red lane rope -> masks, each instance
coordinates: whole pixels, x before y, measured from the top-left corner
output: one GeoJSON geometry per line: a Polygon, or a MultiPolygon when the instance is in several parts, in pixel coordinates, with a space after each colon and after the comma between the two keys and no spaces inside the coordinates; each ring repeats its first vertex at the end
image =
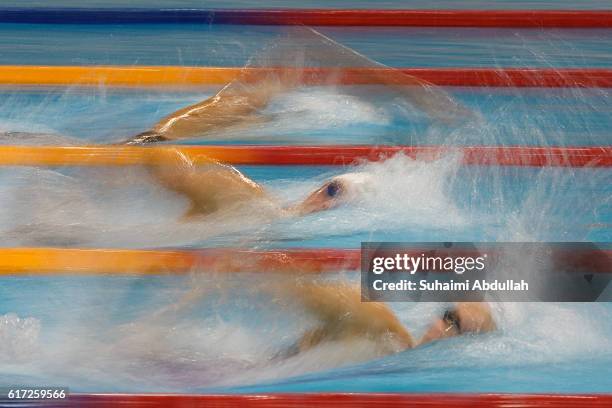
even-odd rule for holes
{"type": "Polygon", "coordinates": [[[457,394],[439,393],[425,394],[409,393],[399,394],[359,393],[350,394],[334,393],[320,393],[298,394],[285,393],[284,394],[236,395],[194,395],[100,394],[72,394],[66,401],[68,406],[104,408],[127,405],[132,408],[141,407],[168,407],[172,408],[197,407],[214,407],[219,408],[232,407],[261,408],[314,407],[325,408],[342,406],[359,408],[386,407],[457,407],[468,408],[477,407],[486,408],[517,407],[526,408],[537,407],[578,408],[587,407],[591,408],[612,406],[612,394],[457,394]]]}
{"type": "Polygon", "coordinates": [[[261,164],[294,165],[329,165],[350,164],[361,160],[378,161],[400,153],[419,160],[435,160],[446,154],[456,152],[462,155],[461,162],[465,165],[531,166],[537,167],[552,166],[575,167],[612,167],[612,147],[599,146],[595,147],[542,147],[514,146],[503,147],[491,146],[445,147],[437,146],[382,146],[376,147],[364,146],[271,146],[260,149],[253,148],[253,159],[261,164]]]}
{"type": "Polygon", "coordinates": [[[381,9],[377,10],[347,9],[186,9],[86,8],[0,8],[0,22],[8,23],[63,24],[137,24],[190,23],[254,25],[290,25],[299,24],[319,26],[393,26],[432,27],[506,27],[529,28],[597,28],[612,27],[612,10],[415,10],[381,9]]]}
{"type": "Polygon", "coordinates": [[[283,25],[300,24],[318,26],[393,26],[416,27],[474,27],[523,28],[607,28],[612,27],[612,10],[585,11],[579,10],[321,10],[306,9],[294,10],[271,10],[251,10],[237,11],[236,15],[223,18],[217,13],[215,21],[219,23],[238,24],[271,25],[283,25]]]}
{"type": "MultiPolygon", "coordinates": [[[[397,83],[404,82],[408,85],[413,85],[413,80],[410,76],[403,78],[397,75],[397,70],[412,76],[430,82],[435,85],[442,86],[504,87],[612,87],[612,69],[582,68],[450,68],[343,68],[338,71],[337,81],[342,84],[352,85],[375,84],[381,83],[380,77],[371,75],[375,71],[397,78],[397,83]]],[[[325,68],[304,68],[303,72],[312,74],[323,73],[330,70],[325,68]]],[[[315,74],[313,84],[318,84],[318,78],[315,74]]],[[[305,82],[309,82],[307,77],[305,82]]]]}
{"type": "Polygon", "coordinates": [[[427,81],[439,86],[503,87],[545,87],[549,88],[570,87],[612,87],[612,70],[608,69],[570,68],[551,69],[543,68],[500,68],[496,69],[484,68],[399,68],[402,72],[427,81]]]}

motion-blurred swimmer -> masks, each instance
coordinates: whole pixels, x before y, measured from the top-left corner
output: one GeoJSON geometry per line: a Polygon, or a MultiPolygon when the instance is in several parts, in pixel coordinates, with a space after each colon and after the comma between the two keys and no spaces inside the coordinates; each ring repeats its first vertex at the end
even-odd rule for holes
{"type": "MultiPolygon", "coordinates": [[[[204,216],[220,211],[234,210],[248,207],[256,201],[273,204],[277,201],[262,186],[246,176],[233,166],[212,161],[202,166],[195,166],[187,157],[176,150],[151,149],[149,156],[152,162],[149,168],[151,174],[162,186],[189,199],[189,207],[183,218],[188,219],[198,216],[204,216]]],[[[295,205],[279,209],[279,215],[303,215],[318,211],[330,209],[352,200],[374,188],[374,182],[372,176],[364,172],[353,172],[334,177],[308,196],[302,202],[295,205]]]]}
{"type": "Polygon", "coordinates": [[[374,68],[360,72],[362,81],[384,85],[396,92],[404,99],[418,108],[434,119],[449,122],[468,117],[471,113],[442,90],[427,82],[376,62],[312,29],[298,28],[285,38],[278,41],[261,54],[255,56],[235,80],[226,85],[213,96],[203,101],[176,111],[163,118],[150,129],[124,142],[126,144],[145,144],[205,136],[209,132],[235,126],[241,126],[269,121],[273,118],[260,113],[274,97],[309,83],[336,85],[341,82],[342,68],[374,68]],[[304,69],[308,61],[326,69],[317,71],[304,69]],[[252,68],[265,68],[260,70],[252,68]]]}
{"type": "Polygon", "coordinates": [[[317,326],[303,334],[297,342],[278,357],[289,357],[308,350],[327,342],[344,342],[354,340],[369,340],[375,343],[384,355],[416,347],[437,340],[467,334],[487,333],[497,329],[488,303],[460,302],[445,311],[442,316],[434,320],[420,340],[415,340],[409,330],[401,323],[393,312],[386,304],[379,302],[362,302],[361,293],[358,287],[335,283],[292,282],[281,286],[282,292],[298,302],[318,321],[317,326]]]}

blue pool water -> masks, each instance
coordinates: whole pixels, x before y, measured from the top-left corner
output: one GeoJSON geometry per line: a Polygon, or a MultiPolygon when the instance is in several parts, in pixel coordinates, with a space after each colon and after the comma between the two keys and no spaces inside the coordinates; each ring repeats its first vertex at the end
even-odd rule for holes
{"type": "MultiPolygon", "coordinates": [[[[283,30],[278,27],[254,26],[192,25],[52,25],[0,24],[0,64],[82,65],[139,65],[240,66],[267,41],[271,40],[283,30]]],[[[543,30],[535,29],[427,28],[345,28],[321,27],[321,32],[385,65],[414,67],[483,66],[517,67],[521,66],[554,67],[608,67],[612,65],[612,57],[609,53],[609,30],[601,29],[543,30]]]]}
{"type": "MultiPolygon", "coordinates": [[[[4,315],[0,320],[3,324],[3,353],[12,352],[18,355],[12,361],[4,359],[0,380],[5,383],[70,385],[72,390],[106,392],[298,392],[302,391],[425,392],[609,392],[610,337],[612,328],[607,322],[612,312],[609,304],[505,304],[496,306],[500,330],[490,335],[449,340],[387,357],[374,358],[367,344],[330,345],[283,362],[271,360],[274,354],[293,339],[310,320],[298,312],[290,313],[252,293],[260,278],[247,279],[252,285],[245,293],[232,291],[233,301],[220,289],[230,278],[199,276],[184,278],[159,277],[69,278],[23,278],[6,280],[0,289],[2,307],[27,318],[17,322],[15,315],[4,315]],[[216,291],[179,317],[175,315],[151,317],[151,311],[167,310],[169,300],[197,285],[215,285],[216,291]]],[[[426,322],[442,312],[442,304],[392,304],[401,319],[417,336],[424,332],[426,322]]]]}
{"type": "MultiPolygon", "coordinates": [[[[602,89],[521,89],[501,88],[494,91],[484,88],[447,88],[453,97],[483,116],[484,121],[449,126],[431,122],[423,115],[378,87],[341,87],[334,90],[317,89],[293,93],[274,102],[264,112],[275,117],[273,122],[251,127],[247,133],[242,130],[219,132],[215,135],[185,142],[191,144],[214,143],[281,144],[404,144],[427,145],[445,144],[462,145],[552,145],[556,146],[605,145],[609,142],[609,130],[612,124],[610,91],[602,89]],[[298,116],[303,123],[295,123],[298,116]]],[[[74,137],[85,143],[123,140],[146,129],[162,117],[182,107],[204,99],[212,94],[210,88],[199,92],[179,93],[82,89],[19,90],[0,90],[0,131],[51,133],[74,137]]]]}
{"type": "MultiPolygon", "coordinates": [[[[458,338],[381,358],[367,342],[325,346],[286,361],[273,360],[274,355],[313,324],[310,317],[288,304],[269,301],[262,275],[237,277],[196,271],[185,276],[59,277],[4,277],[0,279],[0,383],[67,385],[75,392],[286,392],[291,391],[474,392],[609,392],[612,386],[612,305],[606,303],[578,304],[493,304],[500,331],[484,336],[458,338]]],[[[159,247],[190,247],[244,245],[260,248],[293,247],[358,247],[361,241],[584,241],[609,243],[612,236],[612,175],[609,169],[461,167],[453,154],[428,164],[402,157],[359,167],[380,181],[372,199],[361,199],[344,208],[299,219],[270,219],[257,214],[244,223],[224,219],[185,226],[177,221],[186,203],[150,183],[140,169],[0,169],[0,246],[159,247]]],[[[381,88],[343,87],[332,89],[310,88],[277,99],[266,110],[278,120],[246,130],[222,132],[193,143],[531,145],[610,145],[611,105],[609,89],[501,89],[449,88],[450,95],[480,114],[477,119],[454,126],[435,124],[381,88]]],[[[0,24],[0,64],[91,65],[243,65],[251,54],[280,32],[278,28],[179,25],[47,26],[0,24]]],[[[324,28],[323,33],[389,66],[437,67],[464,66],[612,67],[611,30],[377,29],[324,28]]],[[[0,143],[106,143],[141,132],[167,113],[213,94],[210,88],[181,92],[111,90],[103,88],[0,89],[0,132],[25,132],[2,135],[0,143]]],[[[305,167],[242,166],[241,170],[264,186],[284,204],[299,200],[329,177],[354,169],[335,166],[305,167]]],[[[391,306],[403,323],[418,336],[445,305],[430,303],[396,303],[391,306]]],[[[607,2],[540,2],[470,1],[460,7],[607,8],[607,2]]],[[[409,2],[410,7],[458,7],[454,1],[409,2]]],[[[131,7],[170,5],[166,0],[131,3],[131,7]]],[[[207,6],[241,7],[247,2],[210,2],[207,6]]],[[[64,2],[56,6],[100,6],[99,2],[64,2]]],[[[371,7],[368,1],[341,2],[343,7],[371,7]]],[[[376,7],[407,7],[406,2],[384,1],[376,7]]],[[[331,277],[356,281],[355,273],[343,272],[331,277]]],[[[8,2],[7,6],[38,6],[43,2],[8,2]]],[[[337,6],[340,2],[312,2],[309,6],[337,6]]],[[[183,1],[172,6],[190,6],[195,2],[183,1]]],[[[269,0],[263,6],[281,5],[269,0]]]]}

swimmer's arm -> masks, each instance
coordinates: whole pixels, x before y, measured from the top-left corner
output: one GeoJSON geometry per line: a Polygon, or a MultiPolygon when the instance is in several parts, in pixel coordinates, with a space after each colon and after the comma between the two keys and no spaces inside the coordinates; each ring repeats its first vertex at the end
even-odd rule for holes
{"type": "Polygon", "coordinates": [[[283,298],[298,302],[306,311],[318,320],[319,324],[316,328],[307,332],[298,343],[301,351],[315,346],[321,342],[333,338],[367,337],[373,338],[391,335],[406,349],[415,347],[416,343],[410,332],[405,328],[388,306],[380,302],[362,302],[360,290],[356,287],[338,283],[322,283],[314,282],[304,275],[322,272],[320,262],[294,261],[282,254],[245,251],[238,255],[231,253],[224,255],[221,251],[209,269],[223,273],[234,272],[276,272],[278,275],[271,275],[265,286],[265,291],[271,294],[275,299],[283,298]]]}
{"type": "Polygon", "coordinates": [[[308,282],[295,284],[288,291],[299,301],[305,309],[320,321],[321,325],[315,332],[320,333],[341,330],[347,335],[358,337],[362,335],[381,335],[391,334],[395,336],[405,348],[411,348],[415,346],[415,342],[411,334],[401,323],[386,304],[378,302],[362,302],[359,288],[342,284],[308,282]]]}
{"type": "Polygon", "coordinates": [[[146,167],[155,180],[164,187],[187,198],[191,205],[183,218],[187,219],[199,215],[206,215],[221,209],[223,205],[231,205],[237,202],[256,197],[262,198],[266,196],[262,187],[232,167],[218,163],[212,160],[199,169],[190,161],[188,157],[176,150],[163,148],[152,148],[147,152],[149,163],[146,167]]]}
{"type": "Polygon", "coordinates": [[[168,115],[155,124],[151,129],[138,135],[125,143],[131,144],[166,141],[202,136],[208,132],[244,124],[259,123],[266,119],[256,113],[264,108],[274,96],[292,89],[300,85],[302,80],[302,72],[291,68],[284,69],[278,68],[272,71],[262,71],[244,68],[236,79],[225,86],[212,97],[192,105],[180,109],[168,115]]]}

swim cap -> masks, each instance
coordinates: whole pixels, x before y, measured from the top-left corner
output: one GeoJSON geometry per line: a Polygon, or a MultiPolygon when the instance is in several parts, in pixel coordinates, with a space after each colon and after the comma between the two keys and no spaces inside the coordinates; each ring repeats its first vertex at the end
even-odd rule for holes
{"type": "Polygon", "coordinates": [[[348,173],[334,177],[332,181],[341,183],[346,198],[353,199],[364,195],[373,191],[375,186],[375,182],[372,175],[364,172],[354,172],[352,173],[348,173]]]}

